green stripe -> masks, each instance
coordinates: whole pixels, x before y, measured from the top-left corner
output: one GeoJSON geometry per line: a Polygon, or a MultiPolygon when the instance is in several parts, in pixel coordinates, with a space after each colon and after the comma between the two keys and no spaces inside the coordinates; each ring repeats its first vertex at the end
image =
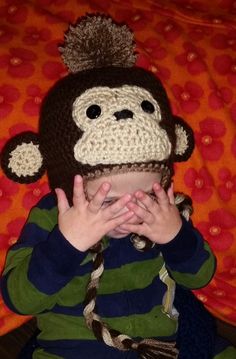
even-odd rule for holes
{"type": "MultiPolygon", "coordinates": [[[[124,317],[103,318],[101,319],[112,328],[117,330],[124,334],[135,337],[141,337],[145,338],[159,336],[171,336],[177,331],[177,321],[168,317],[167,315],[162,312],[162,306],[156,306],[149,313],[132,315],[124,317]]],[[[46,313],[38,316],[38,323],[39,329],[43,331],[38,338],[48,340],[69,339],[95,339],[93,333],[86,325],[83,317],[69,316],[60,314],[46,313]]]]}
{"type": "Polygon", "coordinates": [[[9,251],[7,256],[5,268],[3,274],[4,275],[9,271],[27,258],[31,253],[33,249],[32,247],[26,247],[16,250],[11,250],[9,251]]]}
{"type": "MultiPolygon", "coordinates": [[[[134,262],[115,269],[106,269],[101,278],[99,287],[98,294],[111,294],[120,292],[124,290],[141,289],[146,287],[151,284],[154,278],[159,275],[159,271],[163,264],[162,256],[154,259],[141,262],[134,262]]],[[[59,305],[68,306],[72,306],[84,301],[88,281],[90,277],[90,273],[81,277],[76,277],[59,292],[57,300],[59,305]]]]}
{"type": "Polygon", "coordinates": [[[29,216],[27,223],[32,223],[37,225],[41,228],[50,232],[54,227],[57,223],[58,217],[58,211],[57,207],[53,207],[52,209],[48,210],[47,209],[33,208],[29,216]]]}
{"type": "MultiPolygon", "coordinates": [[[[32,314],[36,314],[45,309],[52,308],[55,303],[64,306],[73,306],[84,301],[87,285],[90,277],[90,273],[73,279],[64,287],[59,292],[54,295],[49,296],[37,290],[31,282],[29,282],[27,274],[32,248],[24,248],[14,253],[14,263],[9,264],[7,270],[14,267],[17,261],[18,263],[18,269],[12,272],[8,280],[8,288],[11,299],[15,306],[21,313],[32,314]],[[25,294],[23,298],[18,294],[23,292],[25,294]]],[[[162,256],[154,259],[141,262],[136,262],[124,265],[120,268],[117,268],[105,271],[101,279],[98,294],[111,294],[120,292],[124,290],[141,289],[150,285],[154,278],[159,275],[159,271],[163,264],[162,256]]]]}
{"type": "Polygon", "coordinates": [[[27,258],[18,265],[17,270],[11,272],[11,274],[8,279],[8,290],[11,301],[15,307],[20,313],[25,314],[37,314],[47,309],[51,309],[56,303],[56,298],[57,294],[50,296],[38,291],[31,283],[28,279],[28,266],[31,258],[30,256],[27,258]]]}
{"type": "Polygon", "coordinates": [[[220,353],[218,355],[214,356],[214,359],[235,359],[236,357],[236,348],[232,346],[230,346],[228,347],[220,353]]]}
{"type": "Polygon", "coordinates": [[[31,358],[36,359],[63,359],[63,357],[48,353],[42,349],[37,349],[35,352],[34,350],[33,357],[31,358]]]}
{"type": "Polygon", "coordinates": [[[177,272],[173,271],[172,271],[168,268],[173,278],[177,283],[187,287],[190,289],[195,289],[203,287],[209,282],[214,272],[215,266],[215,258],[213,254],[210,250],[208,245],[205,241],[204,246],[205,250],[209,253],[209,258],[204,263],[198,272],[194,274],[177,272]]]}

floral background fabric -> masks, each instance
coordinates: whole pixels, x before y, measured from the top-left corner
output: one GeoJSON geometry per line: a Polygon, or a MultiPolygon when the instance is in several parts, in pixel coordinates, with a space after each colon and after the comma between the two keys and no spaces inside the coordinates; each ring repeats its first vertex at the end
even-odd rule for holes
{"type": "MultiPolygon", "coordinates": [[[[44,95],[56,80],[68,73],[62,62],[57,47],[63,40],[63,35],[69,24],[88,12],[111,14],[117,22],[125,22],[134,30],[139,56],[136,64],[148,69],[161,78],[167,90],[174,113],[184,118],[194,128],[196,148],[189,162],[176,165],[175,189],[187,193],[192,197],[194,206],[193,222],[202,233],[216,254],[217,260],[217,269],[214,278],[205,288],[195,291],[196,295],[215,316],[229,323],[236,325],[236,176],[235,164],[236,154],[236,0],[199,1],[189,0],[69,0],[34,0],[29,1],[11,0],[0,0],[0,149],[11,136],[26,130],[37,131],[39,109],[44,95]]],[[[13,183],[0,172],[0,268],[3,269],[6,253],[9,246],[15,243],[30,209],[49,190],[46,176],[35,184],[23,185],[13,183]]],[[[0,336],[23,323],[29,318],[10,313],[0,298],[0,336]]]]}

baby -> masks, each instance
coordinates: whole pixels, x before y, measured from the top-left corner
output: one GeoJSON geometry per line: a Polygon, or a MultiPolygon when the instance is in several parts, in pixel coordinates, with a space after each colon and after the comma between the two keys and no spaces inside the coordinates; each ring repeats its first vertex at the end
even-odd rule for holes
{"type": "MultiPolygon", "coordinates": [[[[172,182],[174,162],[187,160],[193,151],[194,143],[192,130],[182,119],[172,114],[166,93],[159,79],[148,71],[134,66],[135,58],[133,36],[127,27],[117,25],[108,17],[96,15],[83,18],[66,34],[64,45],[61,49],[62,56],[71,73],[57,82],[44,99],[40,115],[39,134],[28,132],[17,135],[5,145],[2,155],[2,168],[9,177],[23,184],[38,180],[46,170],[52,191],[32,209],[18,241],[9,252],[2,281],[2,295],[9,308],[18,313],[36,315],[39,332],[33,358],[71,359],[138,358],[235,358],[235,349],[224,344],[218,346],[213,333],[208,329],[208,336],[204,342],[204,325],[190,345],[186,348],[187,338],[180,334],[185,323],[175,305],[177,288],[182,287],[185,294],[208,283],[214,274],[215,259],[209,247],[189,220],[191,204],[187,197],[182,194],[175,195],[172,182]]],[[[190,337],[196,329],[184,327],[190,337]]]]}

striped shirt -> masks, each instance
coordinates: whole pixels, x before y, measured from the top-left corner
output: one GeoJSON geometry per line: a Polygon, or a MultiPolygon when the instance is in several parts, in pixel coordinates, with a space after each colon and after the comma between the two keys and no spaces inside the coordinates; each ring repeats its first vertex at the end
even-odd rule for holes
{"type": "MultiPolygon", "coordinates": [[[[137,354],[133,352],[122,352],[96,340],[91,330],[87,328],[83,315],[85,293],[92,269],[91,256],[89,252],[81,252],[72,246],[64,237],[58,228],[57,221],[58,211],[54,195],[48,194],[31,211],[18,241],[11,249],[8,254],[4,273],[1,281],[2,293],[4,300],[10,309],[17,313],[36,316],[40,333],[38,337],[40,348],[35,351],[33,358],[72,359],[137,358],[137,354]]],[[[163,245],[156,245],[147,252],[139,252],[134,248],[129,236],[121,239],[104,238],[104,272],[100,280],[97,299],[97,312],[108,325],[117,330],[134,338],[159,338],[163,340],[173,340],[176,335],[178,321],[175,316],[168,315],[164,312],[163,307],[167,286],[159,276],[164,263],[171,277],[178,283],[187,288],[194,289],[204,286],[209,282],[213,275],[215,267],[215,259],[208,245],[191,223],[183,220],[183,224],[179,232],[171,242],[163,245]]]]}

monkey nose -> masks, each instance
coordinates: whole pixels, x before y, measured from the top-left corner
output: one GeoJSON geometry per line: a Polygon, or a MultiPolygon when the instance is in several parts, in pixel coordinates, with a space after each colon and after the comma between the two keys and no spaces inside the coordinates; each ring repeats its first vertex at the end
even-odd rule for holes
{"type": "Polygon", "coordinates": [[[115,116],[117,121],[122,119],[126,119],[133,118],[133,112],[127,109],[123,109],[123,110],[115,112],[114,115],[115,116]]]}

